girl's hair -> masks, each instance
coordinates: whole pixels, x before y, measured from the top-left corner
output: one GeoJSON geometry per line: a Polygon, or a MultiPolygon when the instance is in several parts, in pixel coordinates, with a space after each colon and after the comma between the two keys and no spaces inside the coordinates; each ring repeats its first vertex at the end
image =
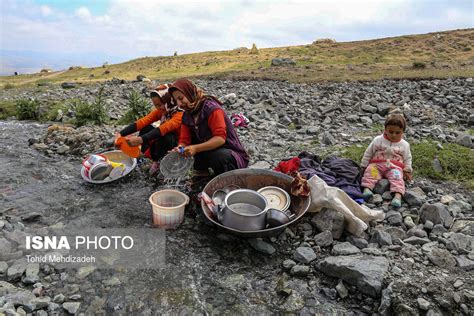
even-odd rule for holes
{"type": "Polygon", "coordinates": [[[400,127],[405,133],[406,127],[406,121],[403,115],[401,114],[389,114],[385,122],[385,128],[390,125],[400,127]]]}

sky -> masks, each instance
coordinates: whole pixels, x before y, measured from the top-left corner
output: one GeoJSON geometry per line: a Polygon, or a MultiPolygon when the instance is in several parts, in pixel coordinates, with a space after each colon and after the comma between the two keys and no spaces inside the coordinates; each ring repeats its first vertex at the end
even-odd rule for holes
{"type": "Polygon", "coordinates": [[[42,68],[63,69],[73,65],[98,66],[105,62],[116,63],[146,56],[170,56],[176,51],[180,54],[216,50],[228,50],[238,47],[251,47],[253,42],[259,48],[308,44],[319,38],[332,38],[339,42],[371,39],[402,35],[416,34],[474,27],[474,0],[298,0],[279,1],[275,0],[224,0],[218,1],[122,0],[0,0],[0,74],[10,74],[15,70],[23,73],[37,71],[42,68]]]}

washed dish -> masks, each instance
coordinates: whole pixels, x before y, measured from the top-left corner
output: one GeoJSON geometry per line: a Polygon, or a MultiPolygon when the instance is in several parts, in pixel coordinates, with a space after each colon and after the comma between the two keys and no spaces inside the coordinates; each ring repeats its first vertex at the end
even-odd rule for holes
{"type": "Polygon", "coordinates": [[[257,191],[264,196],[267,200],[268,208],[279,210],[284,212],[289,208],[291,201],[290,195],[286,191],[279,187],[273,186],[265,186],[257,191]]]}
{"type": "Polygon", "coordinates": [[[81,175],[84,180],[90,183],[97,184],[105,184],[119,179],[127,175],[136,168],[137,160],[128,156],[119,150],[114,150],[112,151],[104,152],[99,155],[93,155],[86,160],[81,169],[81,175]],[[93,156],[95,156],[91,159],[90,159],[93,156]]]}

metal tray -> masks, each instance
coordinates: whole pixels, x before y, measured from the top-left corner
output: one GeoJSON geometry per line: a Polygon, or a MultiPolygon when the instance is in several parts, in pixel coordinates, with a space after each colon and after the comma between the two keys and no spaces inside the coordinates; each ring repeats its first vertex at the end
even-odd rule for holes
{"type": "Polygon", "coordinates": [[[81,175],[84,180],[89,183],[98,184],[103,184],[112,182],[120,179],[128,175],[131,171],[135,169],[137,165],[137,158],[132,158],[128,156],[119,150],[113,150],[111,151],[101,152],[100,154],[104,155],[110,160],[116,162],[122,163],[126,166],[124,174],[120,177],[114,179],[108,178],[99,181],[93,180],[87,178],[84,173],[85,169],[83,166],[81,169],[81,175]]]}

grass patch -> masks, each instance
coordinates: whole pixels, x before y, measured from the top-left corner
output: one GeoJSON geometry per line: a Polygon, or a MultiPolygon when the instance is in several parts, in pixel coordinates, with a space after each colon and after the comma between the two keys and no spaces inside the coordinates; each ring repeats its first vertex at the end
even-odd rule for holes
{"type": "Polygon", "coordinates": [[[40,118],[41,121],[53,121],[57,118],[59,110],[63,112],[63,114],[66,114],[68,107],[67,103],[64,101],[54,101],[48,105],[48,109],[46,113],[43,114],[40,118]]]}
{"type": "Polygon", "coordinates": [[[14,85],[10,83],[6,83],[3,88],[4,88],[4,90],[12,89],[15,88],[15,85],[14,85]]]}
{"type": "Polygon", "coordinates": [[[15,101],[11,100],[1,100],[0,103],[0,119],[5,119],[9,117],[14,116],[16,113],[15,101]]]}
{"type": "Polygon", "coordinates": [[[18,120],[37,120],[39,117],[39,104],[38,100],[34,99],[30,100],[26,99],[16,100],[15,108],[16,112],[16,116],[18,120]]]}
{"type": "MultiPolygon", "coordinates": [[[[419,143],[411,144],[411,150],[413,158],[413,168],[415,177],[419,176],[437,180],[445,180],[454,181],[462,183],[471,189],[474,189],[474,156],[471,149],[456,144],[448,143],[442,144],[444,149],[438,150],[435,141],[429,140],[419,143]],[[441,174],[433,170],[432,160],[437,157],[444,170],[441,174]]],[[[368,144],[347,146],[341,153],[343,157],[352,159],[359,164],[368,144]]]]}

